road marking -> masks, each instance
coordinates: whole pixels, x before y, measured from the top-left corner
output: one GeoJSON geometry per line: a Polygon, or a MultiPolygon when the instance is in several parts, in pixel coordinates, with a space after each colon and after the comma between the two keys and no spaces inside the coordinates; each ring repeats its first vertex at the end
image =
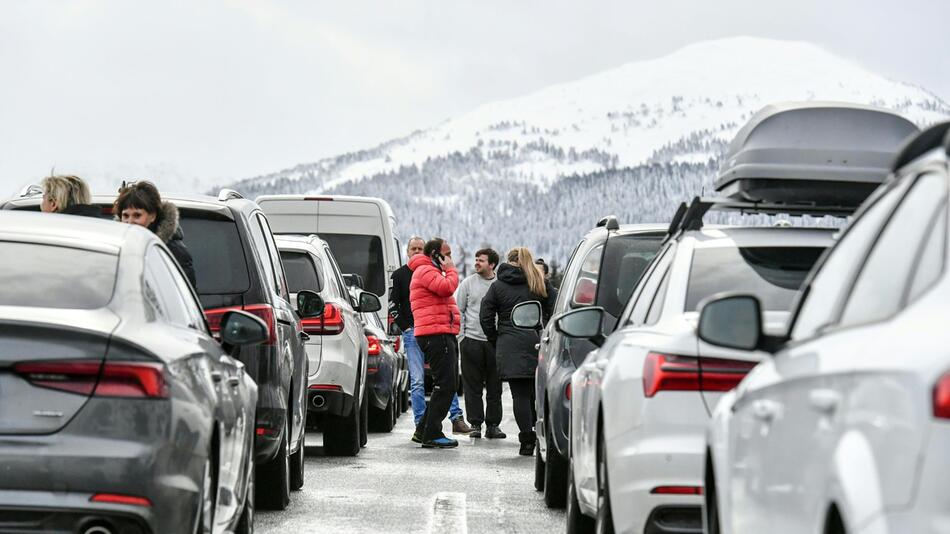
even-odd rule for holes
{"type": "Polygon", "coordinates": [[[467,534],[467,513],[466,494],[457,492],[440,492],[435,494],[431,508],[427,532],[431,534],[467,534]]]}

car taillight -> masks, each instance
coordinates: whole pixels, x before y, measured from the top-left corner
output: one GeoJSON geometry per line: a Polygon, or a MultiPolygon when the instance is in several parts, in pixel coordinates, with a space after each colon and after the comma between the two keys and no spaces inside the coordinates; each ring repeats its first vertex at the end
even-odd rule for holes
{"type": "Polygon", "coordinates": [[[90,498],[90,502],[116,504],[141,506],[146,507],[151,507],[152,503],[149,499],[142,497],[118,494],[99,493],[94,495],[90,498]]]}
{"type": "Polygon", "coordinates": [[[342,333],[345,326],[342,312],[337,305],[326,302],[323,315],[319,317],[309,318],[304,318],[301,322],[303,330],[308,334],[319,335],[333,335],[342,333]]]}
{"type": "Polygon", "coordinates": [[[597,282],[589,278],[579,278],[576,284],[573,296],[573,303],[580,305],[592,305],[595,301],[597,286],[597,282]]]}
{"type": "Polygon", "coordinates": [[[241,307],[234,306],[230,307],[218,308],[205,310],[204,313],[210,329],[215,338],[219,338],[222,318],[226,312],[234,310],[242,310],[258,317],[263,320],[267,327],[269,334],[268,339],[265,344],[270,345],[276,344],[277,340],[276,335],[276,321],[273,307],[268,304],[252,304],[241,307]]]}
{"type": "Polygon", "coordinates": [[[376,336],[372,335],[366,335],[368,346],[368,355],[373,356],[379,356],[381,351],[380,340],[376,336]]]}
{"type": "Polygon", "coordinates": [[[81,362],[69,361],[63,362],[47,361],[22,363],[14,365],[14,371],[35,386],[81,394],[102,397],[148,398],[164,398],[168,397],[163,365],[144,362],[81,362]]]}
{"type": "Polygon", "coordinates": [[[652,398],[658,391],[728,391],[734,388],[756,364],[756,362],[723,359],[703,358],[700,363],[700,358],[656,353],[649,353],[644,361],[643,378],[644,395],[652,398]]]}
{"type": "Polygon", "coordinates": [[[939,379],[934,387],[933,394],[933,411],[934,417],[944,419],[950,419],[950,372],[947,372],[939,379]]]}
{"type": "Polygon", "coordinates": [[[394,349],[395,353],[400,351],[401,343],[401,336],[397,336],[394,342],[394,349]]]}
{"type": "Polygon", "coordinates": [[[699,486],[661,486],[651,489],[651,494],[681,495],[703,495],[703,488],[699,486]]]}
{"type": "Polygon", "coordinates": [[[565,396],[567,400],[571,400],[572,394],[572,385],[570,382],[566,385],[565,392],[565,396]]]}

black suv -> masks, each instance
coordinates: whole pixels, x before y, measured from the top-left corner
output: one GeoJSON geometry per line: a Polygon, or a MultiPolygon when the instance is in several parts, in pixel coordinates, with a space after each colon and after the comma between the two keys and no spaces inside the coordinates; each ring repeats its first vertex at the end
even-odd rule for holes
{"type": "Polygon", "coordinates": [[[570,414],[571,376],[595,347],[589,340],[569,339],[554,329],[555,320],[562,314],[584,306],[601,306],[606,311],[604,328],[608,333],[612,331],[620,313],[634,289],[639,278],[655,256],[668,229],[668,225],[652,224],[620,225],[612,215],[603,219],[577,245],[569,261],[561,284],[552,319],[541,335],[536,382],[536,397],[538,446],[536,454],[535,489],[544,492],[545,503],[550,507],[564,507],[566,502],[570,414]]]}
{"type": "MultiPolygon", "coordinates": [[[[257,504],[265,508],[284,509],[289,502],[290,490],[302,488],[304,477],[304,424],[306,417],[307,361],[302,328],[292,306],[279,253],[266,218],[257,204],[230,190],[223,190],[217,198],[198,196],[165,196],[162,201],[169,201],[178,207],[185,244],[192,256],[197,279],[197,291],[211,331],[217,336],[222,315],[228,310],[242,309],[259,317],[270,327],[270,338],[265,344],[241,348],[237,355],[259,387],[255,429],[256,492],[257,504]]],[[[20,197],[4,202],[0,209],[39,210],[42,190],[28,187],[20,197]]],[[[92,203],[101,206],[103,218],[111,218],[115,195],[95,195],[92,203]]]]}

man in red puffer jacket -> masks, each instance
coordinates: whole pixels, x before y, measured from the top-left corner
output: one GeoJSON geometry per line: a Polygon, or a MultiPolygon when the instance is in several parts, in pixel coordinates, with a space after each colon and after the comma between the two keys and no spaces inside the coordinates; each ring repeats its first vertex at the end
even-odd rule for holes
{"type": "Polygon", "coordinates": [[[438,237],[426,242],[423,253],[410,258],[408,265],[413,272],[410,287],[410,304],[413,317],[415,337],[430,366],[433,382],[433,390],[425,413],[417,426],[416,435],[421,434],[423,448],[450,448],[458,446],[458,442],[445,436],[442,431],[442,422],[445,418],[457,389],[458,364],[457,343],[456,337],[460,328],[461,316],[453,295],[459,283],[458,273],[451,258],[451,249],[445,241],[438,237]]]}

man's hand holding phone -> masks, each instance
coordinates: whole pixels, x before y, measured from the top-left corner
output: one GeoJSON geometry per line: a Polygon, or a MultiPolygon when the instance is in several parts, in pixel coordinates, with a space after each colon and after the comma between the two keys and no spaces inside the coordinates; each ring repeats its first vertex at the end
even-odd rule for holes
{"type": "Polygon", "coordinates": [[[443,270],[447,270],[450,268],[455,270],[455,265],[453,260],[452,260],[451,256],[443,256],[441,262],[443,270]]]}

